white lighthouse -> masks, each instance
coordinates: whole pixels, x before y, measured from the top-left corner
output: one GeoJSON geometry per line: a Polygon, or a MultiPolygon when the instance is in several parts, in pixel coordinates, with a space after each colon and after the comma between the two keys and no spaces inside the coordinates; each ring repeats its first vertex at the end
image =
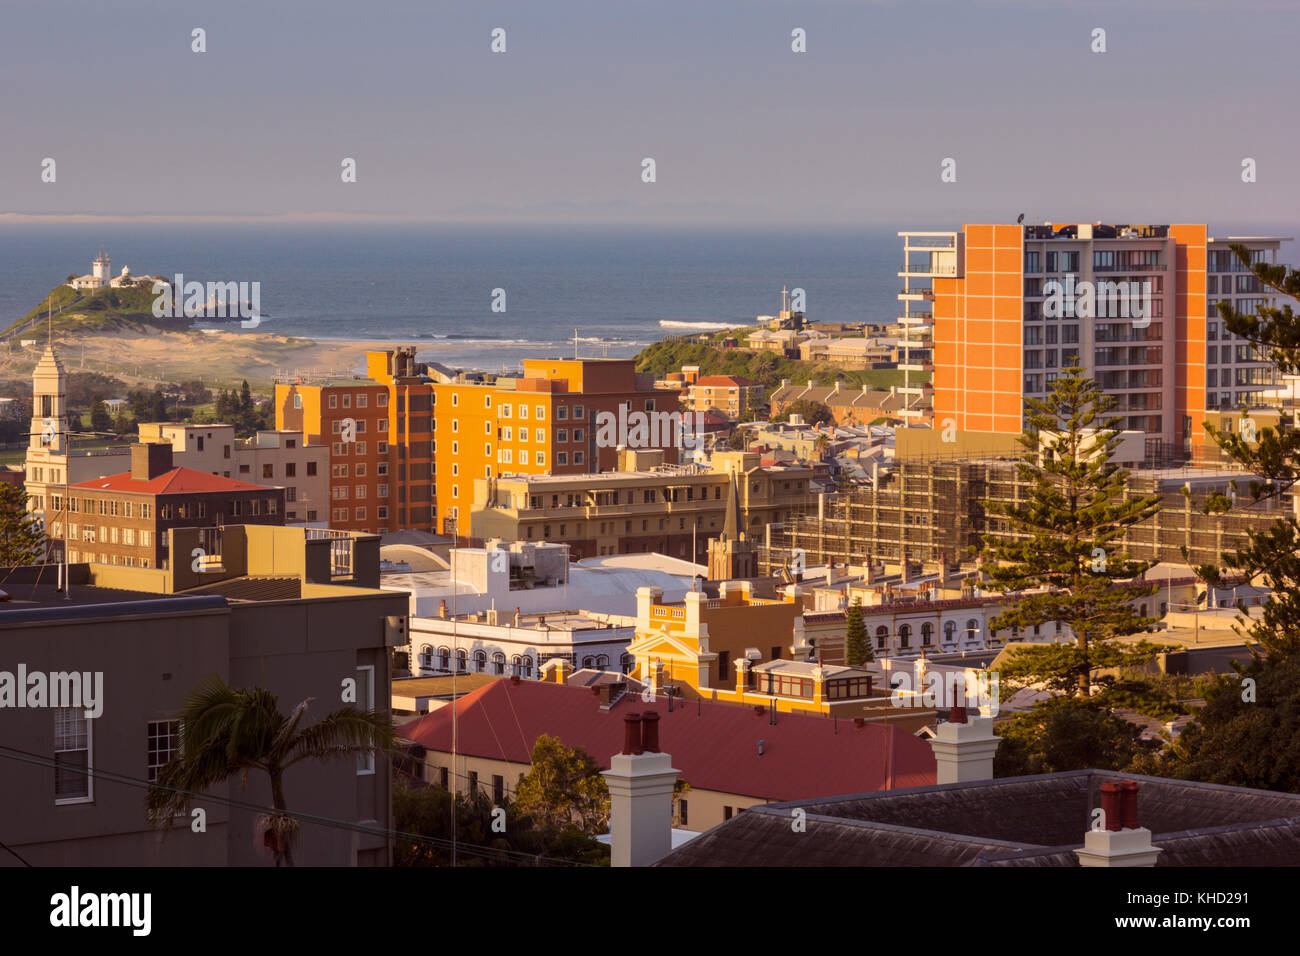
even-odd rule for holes
{"type": "Polygon", "coordinates": [[[110,258],[102,246],[98,256],[92,263],[92,274],[94,278],[99,286],[107,286],[112,279],[110,258]]]}

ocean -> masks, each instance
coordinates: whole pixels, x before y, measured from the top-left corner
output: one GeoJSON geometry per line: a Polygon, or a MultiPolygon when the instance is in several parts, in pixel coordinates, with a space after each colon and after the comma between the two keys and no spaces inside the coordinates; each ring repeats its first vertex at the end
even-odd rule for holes
{"type": "Polygon", "coordinates": [[[580,356],[630,357],[651,342],[672,335],[753,323],[756,316],[779,311],[782,287],[804,289],[806,315],[820,321],[888,320],[894,314],[899,241],[894,231],[721,231],[704,229],[444,226],[68,224],[0,227],[0,328],[26,313],[69,273],[85,274],[102,244],[110,256],[114,275],[127,265],[133,274],[182,275],[188,280],[259,282],[264,319],[259,330],[320,340],[370,340],[417,344],[420,359],[491,371],[517,367],[523,357],[573,356],[575,328],[580,356]],[[494,289],[505,289],[505,313],[492,311],[494,289]]]}
{"type": "MultiPolygon", "coordinates": [[[[323,340],[369,340],[418,345],[420,359],[493,372],[517,367],[524,357],[573,356],[575,346],[581,356],[630,357],[653,341],[672,335],[753,323],[756,316],[779,311],[782,287],[804,289],[806,313],[812,320],[838,322],[887,321],[896,315],[900,242],[895,228],[871,227],[849,230],[628,227],[341,225],[6,224],[0,225],[0,320],[5,326],[28,311],[68,273],[85,274],[102,244],[111,257],[113,269],[203,281],[260,282],[263,331],[323,340]],[[505,313],[491,311],[495,289],[505,290],[505,313]]],[[[1214,228],[1216,235],[1279,234],[1276,228],[1214,228]]],[[[1284,244],[1282,260],[1295,262],[1296,251],[1284,244]]]]}

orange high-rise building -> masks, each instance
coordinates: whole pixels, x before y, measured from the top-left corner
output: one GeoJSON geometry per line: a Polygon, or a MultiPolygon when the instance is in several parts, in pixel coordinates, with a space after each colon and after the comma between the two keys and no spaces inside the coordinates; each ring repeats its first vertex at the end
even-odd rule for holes
{"type": "Polygon", "coordinates": [[[977,449],[983,436],[991,447],[1023,430],[1025,397],[1043,397],[1062,368],[1074,360],[1116,398],[1122,428],[1146,433],[1148,459],[1196,456],[1208,438],[1201,426],[1209,410],[1253,404],[1255,394],[1273,385],[1276,369],[1251,351],[1247,343],[1223,329],[1213,304],[1226,299],[1248,313],[1265,298],[1257,282],[1226,246],[1237,241],[1247,245],[1259,261],[1275,262],[1282,237],[1209,237],[1206,225],[1109,225],[1097,223],[1044,224],[967,224],[957,232],[899,232],[904,241],[900,321],[909,328],[932,324],[934,348],[934,428],[960,434],[956,449],[977,449]]]}

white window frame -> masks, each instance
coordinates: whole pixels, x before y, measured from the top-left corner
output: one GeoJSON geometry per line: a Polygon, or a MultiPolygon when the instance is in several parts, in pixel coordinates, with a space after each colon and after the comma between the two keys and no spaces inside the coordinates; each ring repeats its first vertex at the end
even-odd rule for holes
{"type": "MultiPolygon", "coordinates": [[[[368,710],[373,711],[375,698],[374,691],[374,665],[357,665],[355,669],[358,682],[358,690],[366,687],[366,706],[360,706],[362,702],[359,698],[357,710],[368,710]]],[[[373,750],[365,754],[357,756],[357,776],[376,774],[375,755],[373,750]]]]}
{"type": "MultiPolygon", "coordinates": [[[[86,751],[87,757],[86,794],[82,796],[55,798],[55,805],[66,805],[94,803],[94,779],[93,775],[94,757],[93,719],[84,717],[84,708],[54,708],[56,724],[55,744],[57,741],[57,713],[61,710],[73,710],[81,713],[86,727],[86,751]]],[[[51,754],[78,752],[73,750],[59,750],[52,748],[51,754]]]]}

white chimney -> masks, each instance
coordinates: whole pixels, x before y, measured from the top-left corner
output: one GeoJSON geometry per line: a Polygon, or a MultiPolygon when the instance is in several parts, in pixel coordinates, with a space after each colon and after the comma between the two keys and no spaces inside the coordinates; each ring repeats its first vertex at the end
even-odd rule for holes
{"type": "Polygon", "coordinates": [[[1107,781],[1101,785],[1101,809],[1093,812],[1097,816],[1095,828],[1086,833],[1083,847],[1074,851],[1081,867],[1153,867],[1161,848],[1152,845],[1150,829],[1138,826],[1137,811],[1137,798],[1139,787],[1136,781],[1129,780],[1121,782],[1107,781]]]}
{"type": "Polygon", "coordinates": [[[625,740],[622,752],[611,757],[611,768],[601,773],[606,779],[611,801],[611,865],[616,867],[649,866],[666,856],[672,850],[672,795],[678,772],[671,764],[670,755],[659,751],[658,732],[659,713],[650,710],[644,714],[630,713],[625,715],[625,740]]]}
{"type": "Polygon", "coordinates": [[[955,706],[948,722],[938,724],[935,737],[929,740],[937,762],[936,784],[965,783],[993,779],[993,761],[1001,739],[992,732],[993,718],[974,716],[967,718],[965,707],[955,706]]]}

